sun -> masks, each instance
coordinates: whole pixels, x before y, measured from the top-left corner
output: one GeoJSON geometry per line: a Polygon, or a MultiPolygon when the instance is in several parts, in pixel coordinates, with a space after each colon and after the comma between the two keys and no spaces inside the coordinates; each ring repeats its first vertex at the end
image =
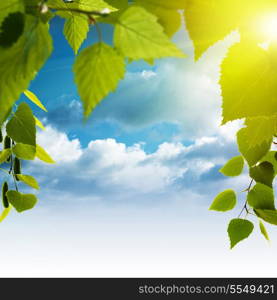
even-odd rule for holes
{"type": "Polygon", "coordinates": [[[261,19],[260,24],[260,28],[262,35],[263,35],[266,42],[277,42],[277,13],[275,13],[273,14],[267,15],[262,18],[261,19]]]}

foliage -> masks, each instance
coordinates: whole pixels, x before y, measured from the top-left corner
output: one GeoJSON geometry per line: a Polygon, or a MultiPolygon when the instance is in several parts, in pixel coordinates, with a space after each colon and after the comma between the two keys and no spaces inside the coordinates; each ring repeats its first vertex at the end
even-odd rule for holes
{"type": "MultiPolygon", "coordinates": [[[[273,12],[277,13],[277,0],[223,0],[219,1],[215,0],[82,0],[67,1],[61,0],[8,0],[0,2],[0,124],[3,132],[0,136],[3,148],[0,154],[1,170],[6,173],[13,183],[15,190],[10,189],[11,182],[4,182],[2,195],[4,207],[0,222],[4,219],[13,207],[19,212],[32,208],[38,200],[34,195],[20,193],[18,189],[21,183],[38,190],[39,185],[31,175],[21,174],[21,161],[39,159],[47,163],[54,163],[53,159],[36,142],[37,128],[44,129],[43,124],[34,116],[27,102],[16,103],[23,93],[33,103],[46,112],[47,110],[35,94],[27,90],[31,82],[52,53],[52,39],[48,29],[54,24],[50,21],[53,17],[64,18],[64,35],[76,56],[73,68],[76,83],[84,109],[84,117],[88,118],[93,110],[108,94],[116,89],[119,83],[124,77],[126,65],[134,60],[142,59],[151,64],[157,59],[168,57],[176,57],[181,59],[186,56],[170,39],[180,28],[184,17],[187,30],[195,48],[195,60],[200,59],[205,51],[236,29],[240,35],[240,41],[231,47],[222,63],[220,83],[222,94],[222,124],[239,119],[244,119],[244,126],[237,133],[238,149],[241,155],[231,159],[219,170],[224,176],[233,177],[241,175],[246,164],[251,182],[246,191],[246,199],[239,217],[230,222],[228,230],[232,248],[239,242],[249,236],[253,230],[253,225],[250,221],[240,218],[243,212],[258,219],[260,231],[265,238],[269,239],[266,229],[261,219],[268,223],[277,225],[277,211],[274,204],[274,194],[273,185],[277,170],[277,153],[271,150],[277,130],[277,73],[276,69],[277,57],[276,43],[270,41],[260,25],[261,21],[273,12]],[[109,24],[114,28],[113,44],[107,44],[102,41],[101,23],[109,24]],[[85,48],[81,47],[91,27],[95,27],[98,35],[98,42],[85,48]],[[268,41],[268,47],[260,46],[268,41]]],[[[209,209],[223,212],[232,210],[237,205],[237,195],[235,191],[228,189],[217,196],[209,209]]]]}

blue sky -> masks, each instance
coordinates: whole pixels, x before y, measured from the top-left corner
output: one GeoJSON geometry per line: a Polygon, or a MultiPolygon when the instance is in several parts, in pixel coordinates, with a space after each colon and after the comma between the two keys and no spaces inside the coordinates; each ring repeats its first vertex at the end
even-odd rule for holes
{"type": "MultiPolygon", "coordinates": [[[[86,124],[82,123],[82,109],[71,70],[74,59],[73,53],[61,34],[63,21],[54,19],[51,28],[54,39],[55,50],[50,60],[32,83],[30,89],[36,93],[49,110],[47,114],[33,107],[36,115],[46,124],[46,131],[38,131],[38,142],[48,150],[57,162],[54,166],[45,165],[37,161],[23,166],[26,173],[36,176],[42,188],[38,195],[40,201],[35,209],[20,215],[14,213],[1,225],[0,232],[3,243],[0,250],[7,258],[1,266],[0,276],[196,276],[277,276],[276,269],[272,263],[256,260],[262,251],[267,257],[269,262],[273,261],[276,251],[276,230],[268,226],[273,241],[270,247],[260,236],[257,227],[254,236],[230,252],[226,228],[229,219],[236,217],[243,202],[243,193],[239,194],[239,205],[236,211],[225,215],[209,212],[208,208],[214,196],[226,188],[233,188],[240,192],[249,184],[246,176],[227,180],[218,171],[227,160],[238,153],[234,136],[240,124],[236,122],[220,128],[220,90],[218,83],[220,61],[224,56],[229,45],[239,38],[235,33],[208,51],[198,62],[194,63],[192,45],[185,31],[181,30],[174,39],[189,57],[185,59],[164,59],[151,66],[139,61],[129,65],[127,74],[117,90],[100,104],[86,124]]],[[[110,26],[103,26],[104,40],[109,43],[113,40],[110,26]]],[[[96,34],[92,29],[84,46],[96,41],[96,34]]]]}

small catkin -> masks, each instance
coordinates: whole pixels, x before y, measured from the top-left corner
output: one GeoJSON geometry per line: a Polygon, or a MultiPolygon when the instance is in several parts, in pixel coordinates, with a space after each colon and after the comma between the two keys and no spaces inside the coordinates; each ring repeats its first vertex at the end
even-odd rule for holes
{"type": "Polygon", "coordinates": [[[20,174],[21,174],[21,161],[16,157],[15,156],[13,168],[16,180],[19,181],[18,177],[15,175],[20,174]]]}
{"type": "Polygon", "coordinates": [[[4,143],[4,149],[10,149],[11,147],[11,140],[9,136],[5,136],[4,143]]]}
{"type": "MultiPolygon", "coordinates": [[[[5,136],[4,143],[4,149],[10,149],[11,147],[11,140],[9,136],[5,136]]],[[[7,161],[8,163],[11,159],[11,157],[8,157],[7,161]]]]}
{"type": "Polygon", "coordinates": [[[2,186],[2,198],[3,206],[6,208],[10,207],[9,206],[8,198],[7,198],[6,194],[9,188],[8,187],[8,183],[5,181],[2,186]]]}

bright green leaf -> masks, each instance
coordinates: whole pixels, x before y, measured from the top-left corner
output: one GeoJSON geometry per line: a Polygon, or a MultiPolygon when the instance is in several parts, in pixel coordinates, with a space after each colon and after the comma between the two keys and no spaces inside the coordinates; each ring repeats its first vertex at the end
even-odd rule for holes
{"type": "Polygon", "coordinates": [[[244,164],[244,160],[242,156],[236,156],[227,162],[220,170],[221,173],[226,176],[237,176],[241,174],[243,170],[244,164]]]}
{"type": "Polygon", "coordinates": [[[199,59],[202,54],[211,46],[220,40],[221,40],[233,30],[236,29],[238,21],[238,17],[233,10],[233,8],[236,4],[229,0],[220,0],[222,1],[214,0],[187,0],[187,6],[185,10],[186,27],[187,27],[190,37],[194,43],[195,51],[195,60],[199,59]]]}
{"type": "Polygon", "coordinates": [[[38,22],[37,18],[30,15],[25,15],[25,28],[23,33],[17,42],[12,47],[5,49],[0,47],[0,104],[1,108],[0,113],[0,126],[8,116],[15,101],[19,99],[20,95],[28,88],[30,82],[36,75],[36,74],[43,65],[49,56],[52,50],[52,41],[48,29],[48,25],[38,22]]]}
{"type": "Polygon", "coordinates": [[[231,210],[235,207],[237,201],[235,192],[232,190],[226,190],[218,195],[214,200],[212,204],[209,209],[210,210],[225,212],[231,210]]]}
{"type": "Polygon", "coordinates": [[[274,200],[274,190],[266,185],[259,183],[257,183],[250,191],[248,194],[247,199],[248,204],[255,209],[266,209],[273,210],[275,209],[274,200]]]}
{"type": "Polygon", "coordinates": [[[228,233],[230,240],[231,245],[231,249],[238,243],[243,240],[247,238],[252,232],[254,228],[254,225],[250,221],[242,219],[233,219],[229,224],[228,229],[228,233]]]}
{"type": "Polygon", "coordinates": [[[64,30],[63,32],[68,42],[72,48],[75,54],[77,54],[79,49],[86,38],[89,30],[88,18],[85,16],[71,16],[71,17],[67,19],[64,25],[64,30]]]}
{"type": "Polygon", "coordinates": [[[46,112],[47,112],[47,109],[45,107],[34,93],[28,90],[27,90],[25,91],[24,92],[24,93],[26,97],[40,108],[46,112]]]}
{"type": "Polygon", "coordinates": [[[34,115],[36,126],[37,126],[43,130],[45,130],[45,128],[41,121],[36,117],[34,115]]]}
{"type": "MultiPolygon", "coordinates": [[[[181,15],[178,9],[181,7],[176,8],[176,5],[174,5],[174,1],[170,1],[150,0],[136,0],[136,3],[140,5],[146,9],[151,13],[157,16],[158,18],[159,23],[163,26],[165,33],[170,37],[171,37],[180,29],[182,22],[181,15]],[[171,3],[173,5],[170,7],[171,3]]],[[[181,5],[180,5],[182,1],[177,1],[179,2],[179,6],[183,6],[181,5]]]]}
{"type": "Polygon", "coordinates": [[[114,34],[114,43],[117,49],[125,56],[134,60],[143,59],[153,59],[167,57],[185,57],[184,53],[172,43],[163,31],[163,27],[157,22],[157,17],[141,7],[137,6],[134,6],[129,8],[118,18],[114,34]]]}
{"type": "Polygon", "coordinates": [[[275,92],[277,81],[275,70],[275,66],[271,61],[270,57],[267,51],[258,46],[253,45],[253,43],[238,43],[230,48],[229,52],[222,64],[221,78],[220,82],[222,90],[223,104],[223,124],[230,121],[247,117],[267,116],[271,116],[277,113],[277,97],[275,92]]]}
{"type": "Polygon", "coordinates": [[[51,157],[41,146],[37,145],[36,148],[36,157],[40,159],[42,161],[46,163],[53,164],[56,162],[51,158],[51,157]]]}
{"type": "Polygon", "coordinates": [[[10,156],[11,154],[11,149],[3,149],[0,153],[0,164],[5,163],[10,156]]]}
{"type": "Polygon", "coordinates": [[[4,209],[0,215],[0,223],[7,217],[10,212],[12,208],[12,206],[8,206],[10,207],[4,209]]]}
{"type": "Polygon", "coordinates": [[[18,212],[22,212],[26,210],[32,209],[36,204],[37,203],[37,199],[35,195],[31,194],[24,194],[13,190],[9,190],[11,191],[8,191],[6,195],[7,195],[9,202],[17,211],[18,212]]]}
{"type": "Polygon", "coordinates": [[[40,188],[35,178],[29,175],[16,174],[16,176],[19,180],[23,182],[29,186],[35,189],[39,189],[40,188]]]}
{"type": "Polygon", "coordinates": [[[7,133],[11,138],[13,140],[19,143],[27,144],[32,145],[36,145],[36,133],[35,120],[33,116],[32,112],[29,106],[25,103],[21,103],[18,107],[17,111],[9,121],[6,126],[7,133]]]}
{"type": "Polygon", "coordinates": [[[265,238],[266,240],[270,241],[267,231],[263,223],[260,221],[259,224],[260,229],[261,233],[265,238]]]}
{"type": "Polygon", "coordinates": [[[248,163],[250,167],[254,165],[265,156],[270,149],[271,145],[271,141],[269,142],[264,142],[260,145],[252,146],[251,147],[247,141],[247,137],[250,133],[247,128],[241,128],[237,134],[237,140],[240,153],[242,154],[248,163]]]}
{"type": "Polygon", "coordinates": [[[84,105],[84,115],[88,117],[97,104],[111,92],[115,90],[120,80],[123,79],[125,71],[125,65],[123,57],[117,54],[117,52],[110,46],[104,43],[98,43],[83,50],[77,58],[74,67],[75,77],[75,81],[77,84],[79,93],[84,105]]]}
{"type": "Polygon", "coordinates": [[[264,142],[269,142],[271,141],[273,136],[277,133],[277,116],[272,116],[274,117],[265,117],[247,118],[245,122],[247,126],[248,130],[252,134],[247,135],[247,141],[249,144],[254,146],[262,144],[264,142]]]}
{"type": "Polygon", "coordinates": [[[31,145],[19,143],[17,143],[12,149],[12,151],[17,158],[27,160],[34,160],[34,159],[36,155],[36,147],[31,145]]]}

